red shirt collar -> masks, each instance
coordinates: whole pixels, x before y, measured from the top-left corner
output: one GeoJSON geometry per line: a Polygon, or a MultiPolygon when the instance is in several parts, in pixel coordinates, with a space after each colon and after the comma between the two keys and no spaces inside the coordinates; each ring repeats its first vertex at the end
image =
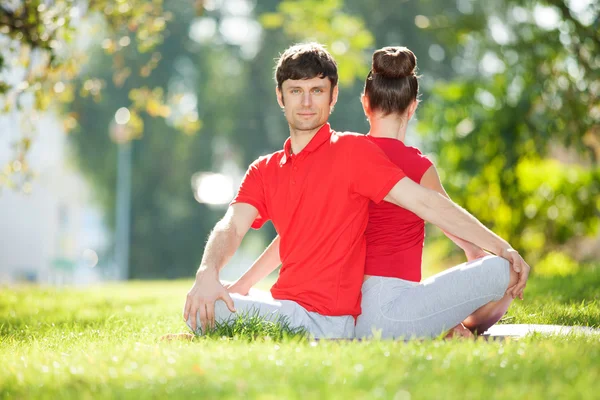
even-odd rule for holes
{"type": "MultiPolygon", "coordinates": [[[[307,145],[300,153],[308,153],[312,152],[318,148],[324,143],[331,137],[332,131],[329,123],[326,123],[319,129],[315,135],[307,145]]],[[[288,160],[292,157],[291,148],[291,138],[288,137],[284,144],[284,154],[280,162],[280,166],[286,164],[288,160]]]]}

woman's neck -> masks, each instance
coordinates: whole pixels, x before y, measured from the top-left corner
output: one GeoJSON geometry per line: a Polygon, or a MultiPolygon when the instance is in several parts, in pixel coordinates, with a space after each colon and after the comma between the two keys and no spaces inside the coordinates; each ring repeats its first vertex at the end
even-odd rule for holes
{"type": "Polygon", "coordinates": [[[405,138],[407,125],[404,118],[393,114],[382,117],[374,117],[369,119],[370,125],[370,130],[369,134],[374,137],[381,137],[397,139],[404,142],[405,138]]]}

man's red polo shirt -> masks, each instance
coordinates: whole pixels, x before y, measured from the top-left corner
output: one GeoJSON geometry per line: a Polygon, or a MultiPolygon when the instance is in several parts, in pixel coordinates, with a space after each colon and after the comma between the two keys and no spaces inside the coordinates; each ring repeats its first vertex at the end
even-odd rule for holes
{"type": "Polygon", "coordinates": [[[251,227],[258,229],[268,220],[272,221],[281,238],[280,253],[282,263],[279,278],[270,291],[275,299],[295,301],[308,310],[329,316],[350,315],[356,316],[360,314],[360,293],[363,280],[366,249],[364,233],[368,222],[368,206],[370,200],[379,203],[399,180],[405,177],[403,171],[393,164],[375,144],[358,134],[333,132],[327,123],[317,133],[306,147],[298,155],[292,155],[290,138],[285,142],[284,149],[267,156],[261,157],[250,165],[236,197],[232,203],[246,203],[254,206],[260,213],[251,227]]]}

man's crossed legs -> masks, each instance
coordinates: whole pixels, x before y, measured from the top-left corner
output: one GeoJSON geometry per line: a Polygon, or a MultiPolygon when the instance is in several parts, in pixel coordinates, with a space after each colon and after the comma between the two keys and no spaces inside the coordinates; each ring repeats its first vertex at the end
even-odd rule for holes
{"type": "MultiPolygon", "coordinates": [[[[316,338],[354,338],[354,318],[350,316],[325,316],[315,312],[308,311],[297,303],[289,300],[277,300],[272,298],[269,293],[252,289],[248,296],[232,293],[231,297],[234,302],[236,313],[232,313],[221,299],[215,303],[215,322],[219,324],[233,321],[238,315],[259,316],[268,321],[276,322],[282,319],[292,328],[303,328],[307,330],[308,334],[316,338]]],[[[197,334],[202,334],[199,311],[197,317],[197,334]]],[[[188,318],[187,325],[191,328],[191,322],[188,318]]]]}

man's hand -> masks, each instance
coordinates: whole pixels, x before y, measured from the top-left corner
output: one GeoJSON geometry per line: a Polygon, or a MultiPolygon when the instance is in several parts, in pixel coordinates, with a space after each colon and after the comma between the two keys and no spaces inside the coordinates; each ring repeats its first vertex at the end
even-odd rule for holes
{"type": "Polygon", "coordinates": [[[224,288],[229,292],[227,293],[236,293],[244,296],[248,296],[250,288],[244,285],[238,280],[239,281],[229,282],[223,283],[224,288]]]}
{"type": "Polygon", "coordinates": [[[215,318],[214,314],[215,302],[220,299],[224,301],[231,312],[236,312],[233,301],[227,291],[219,281],[217,272],[211,269],[205,269],[198,272],[194,284],[187,295],[186,302],[184,308],[184,318],[186,322],[191,317],[190,324],[193,331],[196,332],[197,328],[197,316],[199,311],[201,326],[204,333],[213,328],[215,318]]]}
{"type": "Polygon", "coordinates": [[[511,295],[514,298],[518,297],[523,301],[523,294],[530,271],[530,267],[520,255],[517,251],[511,248],[504,248],[499,256],[508,260],[512,266],[515,272],[517,272],[519,276],[517,283],[513,286],[507,289],[506,293],[511,295]]]}

